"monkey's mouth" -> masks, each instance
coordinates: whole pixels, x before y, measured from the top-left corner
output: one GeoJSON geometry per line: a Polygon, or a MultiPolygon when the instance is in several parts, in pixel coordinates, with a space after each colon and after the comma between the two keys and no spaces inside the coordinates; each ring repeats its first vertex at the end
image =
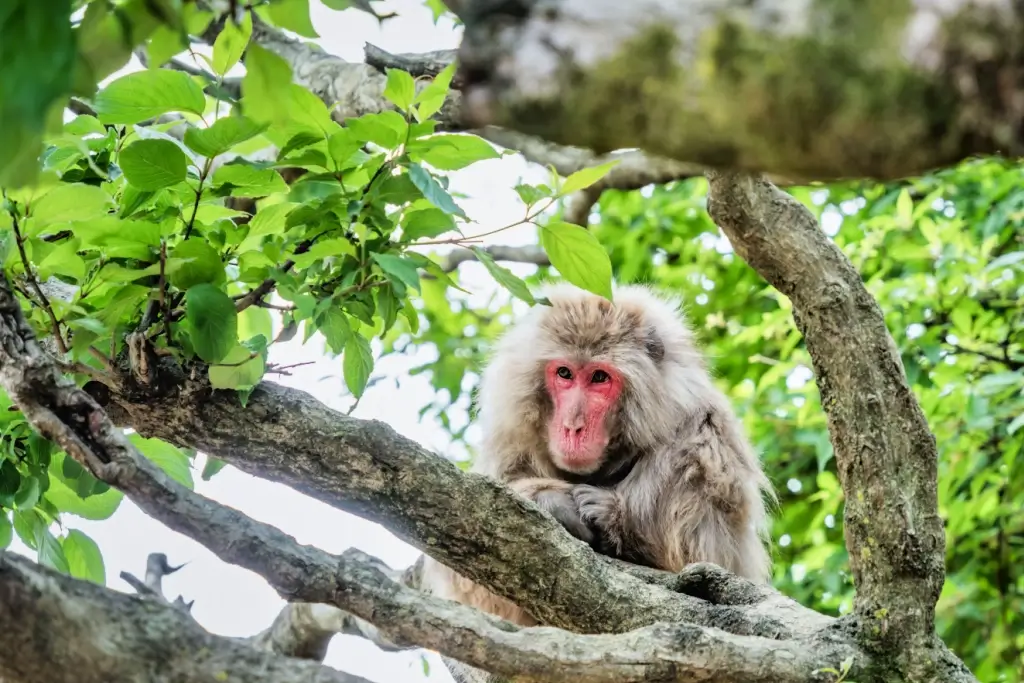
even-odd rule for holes
{"type": "Polygon", "coordinates": [[[552,449],[556,460],[555,464],[561,469],[574,473],[585,474],[597,470],[602,462],[605,448],[603,444],[592,441],[577,443],[572,440],[559,440],[552,449]]]}

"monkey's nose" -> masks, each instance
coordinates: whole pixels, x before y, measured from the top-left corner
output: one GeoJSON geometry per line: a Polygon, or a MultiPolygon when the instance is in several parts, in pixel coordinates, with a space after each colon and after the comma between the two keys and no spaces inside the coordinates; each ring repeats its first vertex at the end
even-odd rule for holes
{"type": "Polygon", "coordinates": [[[583,430],[583,426],[577,427],[571,427],[565,426],[563,430],[566,437],[573,436],[577,437],[581,434],[583,430]]]}

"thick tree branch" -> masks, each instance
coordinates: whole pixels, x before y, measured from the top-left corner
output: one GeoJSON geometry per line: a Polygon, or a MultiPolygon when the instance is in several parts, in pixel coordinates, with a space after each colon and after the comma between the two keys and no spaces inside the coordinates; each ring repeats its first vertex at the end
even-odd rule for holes
{"type": "Polygon", "coordinates": [[[415,547],[524,606],[545,623],[586,632],[616,632],[659,621],[685,621],[744,634],[783,637],[811,632],[822,626],[822,616],[801,607],[802,617],[794,621],[780,620],[778,610],[712,605],[635,579],[606,564],[541,510],[486,477],[462,473],[455,465],[397,434],[384,423],[351,418],[328,408],[303,392],[266,382],[255,388],[244,409],[232,392],[214,391],[185,377],[166,361],[158,383],[166,394],[112,395],[101,385],[91,385],[120,425],[222,458],[245,472],[284,484],[335,507],[379,523],[415,547]]]}
{"type": "MultiPolygon", "coordinates": [[[[33,426],[101,480],[119,488],[152,517],[202,543],[222,559],[259,573],[289,600],[330,603],[374,624],[393,642],[414,644],[435,649],[466,664],[522,681],[629,681],[745,680],[752,681],[809,680],[812,671],[842,658],[856,657],[855,672],[868,664],[854,645],[815,635],[785,641],[729,633],[721,629],[686,623],[655,624],[615,635],[578,635],[545,627],[523,629],[460,604],[426,595],[399,583],[382,563],[353,549],[338,557],[299,543],[274,527],[256,521],[231,508],[206,499],[176,482],[140,453],[87,393],[59,374],[53,362],[38,345],[5,278],[0,278],[0,384],[33,426]]],[[[499,513],[502,499],[519,504],[522,511],[539,513],[539,509],[492,483],[499,513]]],[[[616,571],[577,542],[571,554],[589,553],[593,570],[616,571]]],[[[402,456],[391,449],[381,448],[392,469],[400,468],[402,456]]],[[[384,434],[391,447],[401,446],[396,436],[384,434]]],[[[448,504],[457,503],[458,490],[448,504]]]]}
{"type": "Polygon", "coordinates": [[[125,595],[88,582],[72,579],[8,551],[0,551],[0,653],[0,680],[22,683],[207,683],[223,682],[268,683],[371,683],[365,679],[310,662],[287,658],[259,651],[238,641],[209,634],[187,615],[159,599],[125,595]]]}
{"type": "Polygon", "coordinates": [[[764,180],[738,174],[710,174],[709,213],[729,238],[737,253],[792,302],[796,324],[805,337],[826,413],[845,500],[845,537],[857,590],[854,604],[870,640],[898,650],[930,641],[934,630],[934,608],[944,580],[945,537],[937,506],[937,449],[922,411],[907,382],[899,353],[885,325],[883,313],[842,251],[824,234],[813,215],[801,203],[764,180]]]}
{"type": "Polygon", "coordinates": [[[858,177],[892,178],[916,174],[979,154],[1024,155],[1024,86],[1018,76],[1024,63],[1024,11],[1019,3],[960,0],[941,2],[886,3],[855,9],[845,3],[727,0],[642,1],[626,3],[609,0],[508,0],[472,0],[459,7],[466,26],[458,56],[464,80],[465,120],[473,126],[493,124],[533,134],[553,142],[604,151],[634,147],[700,165],[784,174],[801,180],[858,177]]]}
{"type": "MultiPolygon", "coordinates": [[[[292,69],[293,82],[306,87],[329,106],[333,106],[332,117],[341,124],[346,119],[394,108],[383,96],[387,76],[370,64],[348,62],[328,53],[313,43],[296,39],[254,17],[252,40],[283,58],[292,69]]],[[[441,130],[460,129],[460,97],[458,92],[451,92],[444,105],[435,117],[441,130]]],[[[215,29],[211,29],[211,34],[205,37],[212,44],[215,38],[215,29]]],[[[418,81],[417,92],[427,86],[427,81],[418,81]]]]}

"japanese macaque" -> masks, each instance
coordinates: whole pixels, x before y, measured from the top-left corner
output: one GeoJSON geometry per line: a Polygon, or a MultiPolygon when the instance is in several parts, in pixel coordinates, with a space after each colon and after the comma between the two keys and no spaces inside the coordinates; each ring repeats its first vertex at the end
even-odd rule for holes
{"type": "MultiPolygon", "coordinates": [[[[502,337],[483,373],[478,398],[482,442],[472,470],[499,480],[547,511],[572,534],[606,555],[665,570],[678,571],[691,562],[708,561],[759,583],[769,579],[768,527],[765,500],[774,500],[774,492],[727,399],[714,385],[677,303],[642,286],[619,286],[613,302],[568,285],[556,285],[546,294],[552,306],[536,306],[502,337]]],[[[424,587],[438,594],[526,626],[537,623],[525,610],[426,557],[424,587]]]]}

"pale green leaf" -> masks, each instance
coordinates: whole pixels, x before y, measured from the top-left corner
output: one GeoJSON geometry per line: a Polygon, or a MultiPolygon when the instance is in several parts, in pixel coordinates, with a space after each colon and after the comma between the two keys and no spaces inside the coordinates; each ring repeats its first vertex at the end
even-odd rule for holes
{"type": "Polygon", "coordinates": [[[394,104],[402,111],[408,111],[412,103],[415,96],[415,82],[412,76],[408,72],[398,69],[389,68],[385,70],[387,78],[384,93],[384,97],[394,104]]]}
{"type": "Polygon", "coordinates": [[[542,245],[552,264],[565,279],[576,286],[611,300],[612,267],[608,253],[591,232],[577,225],[555,221],[541,227],[541,239],[542,245]]]}
{"type": "Polygon", "coordinates": [[[570,194],[591,186],[595,184],[610,172],[613,167],[619,163],[617,160],[598,165],[584,168],[569,175],[561,186],[559,193],[562,196],[570,194]]]}
{"type": "Polygon", "coordinates": [[[244,12],[241,24],[237,24],[231,19],[226,20],[223,28],[217,36],[213,46],[212,68],[217,75],[224,76],[239,61],[249,42],[252,31],[252,18],[250,12],[244,12]]]}
{"type": "Polygon", "coordinates": [[[228,152],[231,148],[260,134],[267,129],[268,123],[258,123],[244,116],[230,116],[218,120],[211,126],[204,129],[189,127],[186,131],[184,137],[184,143],[195,152],[209,158],[228,152]]]}
{"type": "Polygon", "coordinates": [[[471,250],[476,254],[478,259],[497,282],[516,297],[531,305],[536,303],[526,284],[509,270],[495,263],[490,254],[480,247],[472,246],[471,250]]]}
{"type": "Polygon", "coordinates": [[[76,183],[58,185],[30,205],[29,213],[30,219],[26,229],[26,236],[40,235],[47,226],[70,221],[85,221],[105,215],[113,207],[114,203],[110,195],[100,187],[76,183]]]}
{"type": "Polygon", "coordinates": [[[230,186],[231,196],[242,197],[261,197],[275,193],[288,191],[288,186],[278,172],[270,168],[260,168],[244,163],[230,163],[220,167],[213,173],[212,187],[230,186]]]}
{"type": "Polygon", "coordinates": [[[351,130],[356,139],[361,142],[372,142],[386,149],[394,149],[405,140],[408,129],[408,125],[404,118],[397,112],[389,110],[383,112],[366,114],[357,118],[347,119],[345,123],[347,128],[351,130]]]}
{"type": "Polygon", "coordinates": [[[417,113],[420,120],[428,119],[440,110],[446,98],[456,66],[455,61],[446,67],[433,79],[431,83],[421,90],[414,100],[418,104],[417,113]]]}
{"type": "Polygon", "coordinates": [[[411,159],[427,163],[436,168],[443,170],[459,170],[479,160],[500,158],[498,152],[486,141],[478,136],[465,134],[443,134],[412,141],[407,148],[411,159]]]}
{"type": "Polygon", "coordinates": [[[167,277],[173,286],[182,290],[186,290],[196,285],[206,283],[221,284],[225,279],[225,269],[218,252],[204,239],[193,237],[176,245],[170,252],[169,257],[183,260],[167,277]]]}
{"type": "Polygon", "coordinates": [[[188,75],[182,72],[164,69],[148,69],[143,71],[130,73],[113,81],[96,95],[95,104],[98,118],[105,124],[133,124],[171,112],[189,112],[201,115],[205,109],[206,99],[201,87],[188,75]]]}
{"type": "Polygon", "coordinates": [[[265,368],[262,356],[258,354],[254,357],[249,349],[239,344],[232,349],[219,364],[209,366],[209,377],[211,385],[214,389],[246,389],[256,386],[260,381],[264,373],[265,368]]]}
{"type": "Polygon", "coordinates": [[[241,339],[248,339],[257,335],[261,335],[267,339],[273,339],[273,321],[269,310],[258,306],[250,306],[238,313],[238,337],[241,339]]]}
{"type": "Polygon", "coordinates": [[[318,38],[319,36],[312,24],[310,16],[309,0],[272,0],[266,9],[271,19],[276,26],[287,29],[307,38],[318,38]]]}
{"type": "Polygon", "coordinates": [[[194,488],[194,484],[191,471],[189,458],[183,451],[171,444],[156,438],[144,438],[136,432],[127,437],[143,455],[157,465],[174,480],[190,489],[194,488]]]}
{"type": "Polygon", "coordinates": [[[100,585],[105,585],[106,581],[105,566],[101,551],[93,539],[79,530],[71,529],[61,543],[62,547],[69,566],[70,574],[74,577],[91,581],[100,585]]]}
{"type": "Polygon", "coordinates": [[[118,158],[118,162],[128,182],[135,187],[142,190],[156,190],[175,185],[185,180],[187,172],[188,159],[178,146],[170,141],[158,139],[143,139],[132,143],[122,150],[118,158]]]}
{"type": "Polygon", "coordinates": [[[246,72],[241,85],[243,113],[251,119],[258,121],[271,121],[284,124],[288,122],[290,113],[289,92],[292,82],[292,74],[291,67],[284,59],[254,42],[247,48],[246,72]]]}
{"type": "Polygon", "coordinates": [[[343,361],[343,373],[346,384],[350,392],[357,398],[361,397],[364,391],[374,364],[372,353],[369,344],[366,339],[359,334],[353,334],[346,340],[343,361]]]}

